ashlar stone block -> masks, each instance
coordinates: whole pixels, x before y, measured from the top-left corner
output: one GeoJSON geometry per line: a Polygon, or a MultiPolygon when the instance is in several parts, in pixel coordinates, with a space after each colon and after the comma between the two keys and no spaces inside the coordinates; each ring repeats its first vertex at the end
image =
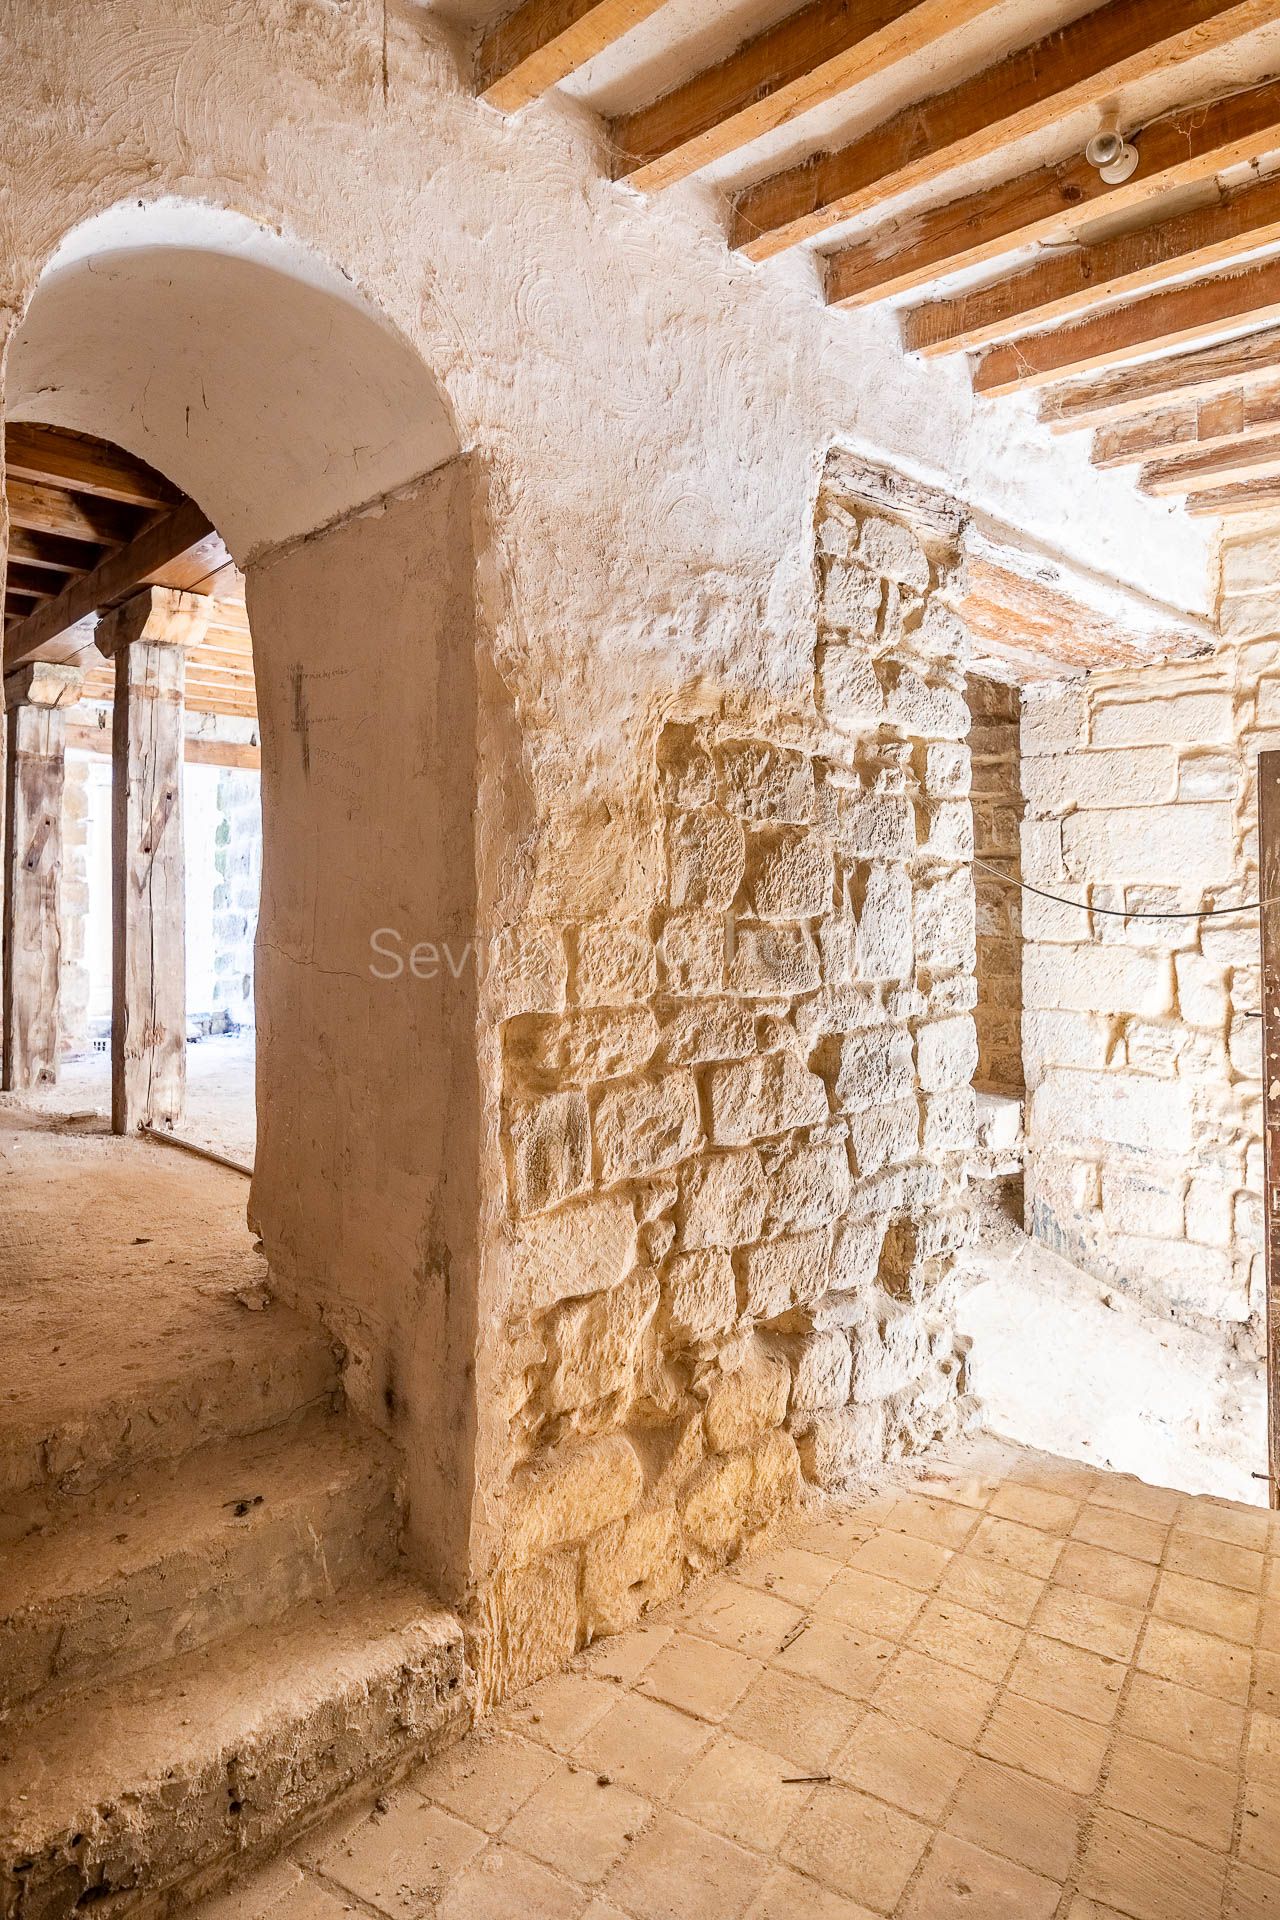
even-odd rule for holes
{"type": "Polygon", "coordinates": [[[745,1145],[754,1140],[827,1121],[830,1112],[825,1083],[791,1052],[779,1052],[710,1068],[706,1076],[711,1141],[717,1145],[745,1145]]]}
{"type": "Polygon", "coordinates": [[[674,1167],[700,1144],[701,1130],[696,1088],[691,1072],[676,1068],[651,1079],[635,1079],[606,1086],[595,1096],[594,1133],[601,1178],[605,1185],[674,1167]]]}

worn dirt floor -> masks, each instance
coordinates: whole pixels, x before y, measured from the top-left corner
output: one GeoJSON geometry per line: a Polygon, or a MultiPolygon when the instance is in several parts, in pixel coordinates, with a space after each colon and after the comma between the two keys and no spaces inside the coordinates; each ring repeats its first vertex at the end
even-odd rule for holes
{"type": "MultiPolygon", "coordinates": [[[[181,1132],[186,1137],[249,1166],[253,1164],[256,1135],[254,1072],[255,1044],[253,1031],[244,1031],[237,1035],[215,1035],[187,1045],[187,1109],[181,1132]]],[[[110,1054],[94,1051],[69,1057],[62,1063],[57,1084],[23,1096],[23,1103],[47,1115],[93,1115],[104,1120],[110,1116],[110,1054]]]]}

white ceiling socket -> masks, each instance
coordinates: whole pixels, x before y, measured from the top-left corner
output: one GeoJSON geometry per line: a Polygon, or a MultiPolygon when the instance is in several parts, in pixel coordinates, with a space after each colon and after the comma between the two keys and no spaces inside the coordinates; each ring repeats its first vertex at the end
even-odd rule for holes
{"type": "Polygon", "coordinates": [[[1119,184],[1131,177],[1138,165],[1139,155],[1136,147],[1123,136],[1115,126],[1109,126],[1099,130],[1088,142],[1085,149],[1085,156],[1088,163],[1097,169],[1102,180],[1108,184],[1119,184]]]}

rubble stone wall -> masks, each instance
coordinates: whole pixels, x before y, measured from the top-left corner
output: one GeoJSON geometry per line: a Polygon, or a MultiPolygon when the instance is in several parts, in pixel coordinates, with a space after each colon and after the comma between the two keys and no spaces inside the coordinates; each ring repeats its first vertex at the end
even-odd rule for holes
{"type": "Polygon", "coordinates": [[[788,706],[690,691],[637,747],[635,830],[646,840],[647,911],[521,926],[505,980],[502,1051],[509,1285],[506,1397],[513,1446],[500,1573],[480,1598],[473,1650],[489,1698],[562,1660],[582,1641],[624,1628],[696,1572],[727,1561],[810,1485],[839,1489],[871,1466],[953,1432],[969,1412],[949,1297],[955,1254],[966,1233],[962,1166],[974,1132],[974,914],[964,631],[948,606],[959,516],[922,489],[900,513],[889,477],[833,459],[817,509],[818,627],[806,696],[788,706]]]}
{"type": "Polygon", "coordinates": [[[1022,1001],[1022,896],[1015,882],[1021,877],[1020,827],[1022,812],[1019,735],[1022,697],[1019,688],[975,675],[968,680],[968,698],[973,721],[970,733],[975,856],[996,872],[974,871],[977,918],[977,1005],[975,1014],[979,1054],[976,1083],[985,1091],[1020,1097],[1024,1090],[1021,1029],[1022,1001]]]}

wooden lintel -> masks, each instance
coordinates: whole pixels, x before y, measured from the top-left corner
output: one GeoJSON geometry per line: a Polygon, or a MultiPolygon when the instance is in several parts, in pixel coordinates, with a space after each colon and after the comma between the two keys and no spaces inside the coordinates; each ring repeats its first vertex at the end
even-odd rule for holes
{"type": "Polygon", "coordinates": [[[484,32],[477,55],[477,92],[493,106],[510,112],[521,107],[561,81],[658,9],[665,0],[526,0],[484,32]]]}
{"type": "Polygon", "coordinates": [[[1189,398],[1205,398],[1232,390],[1250,378],[1280,374],[1280,327],[1270,327],[1237,339],[1130,366],[1119,372],[1108,372],[1051,389],[1040,397],[1039,417],[1057,431],[1100,425],[1148,411],[1154,405],[1189,398]]]}
{"type": "Polygon", "coordinates": [[[845,147],[815,155],[744,190],[735,201],[731,241],[751,258],[762,259],[818,234],[853,215],[988,156],[1020,139],[1044,131],[1078,109],[1098,105],[1141,80],[1236,39],[1274,18],[1273,0],[1112,0],[954,87],[907,108],[845,147]]]}
{"type": "Polygon", "coordinates": [[[1280,476],[1209,489],[1188,494],[1185,505],[1188,512],[1198,516],[1229,517],[1266,510],[1273,511],[1280,510],[1280,476]]]}
{"type": "MultiPolygon", "coordinates": [[[[188,764],[209,765],[244,770],[259,770],[261,766],[261,747],[253,744],[187,737],[184,742],[183,757],[188,764]]],[[[87,752],[109,757],[112,750],[111,728],[88,725],[67,725],[65,743],[68,751],[87,752]]]]}
{"type": "Polygon", "coordinates": [[[177,489],[144,462],[97,438],[51,426],[9,421],[4,430],[5,470],[7,476],[33,482],[50,482],[69,491],[143,507],[174,505],[181,497],[177,489]]]}
{"type": "Polygon", "coordinates": [[[1182,456],[1151,463],[1141,468],[1140,483],[1143,490],[1157,496],[1175,496],[1203,488],[1209,483],[1226,484],[1272,477],[1280,473],[1280,432],[1247,440],[1240,437],[1224,446],[1197,449],[1182,456]]]}

